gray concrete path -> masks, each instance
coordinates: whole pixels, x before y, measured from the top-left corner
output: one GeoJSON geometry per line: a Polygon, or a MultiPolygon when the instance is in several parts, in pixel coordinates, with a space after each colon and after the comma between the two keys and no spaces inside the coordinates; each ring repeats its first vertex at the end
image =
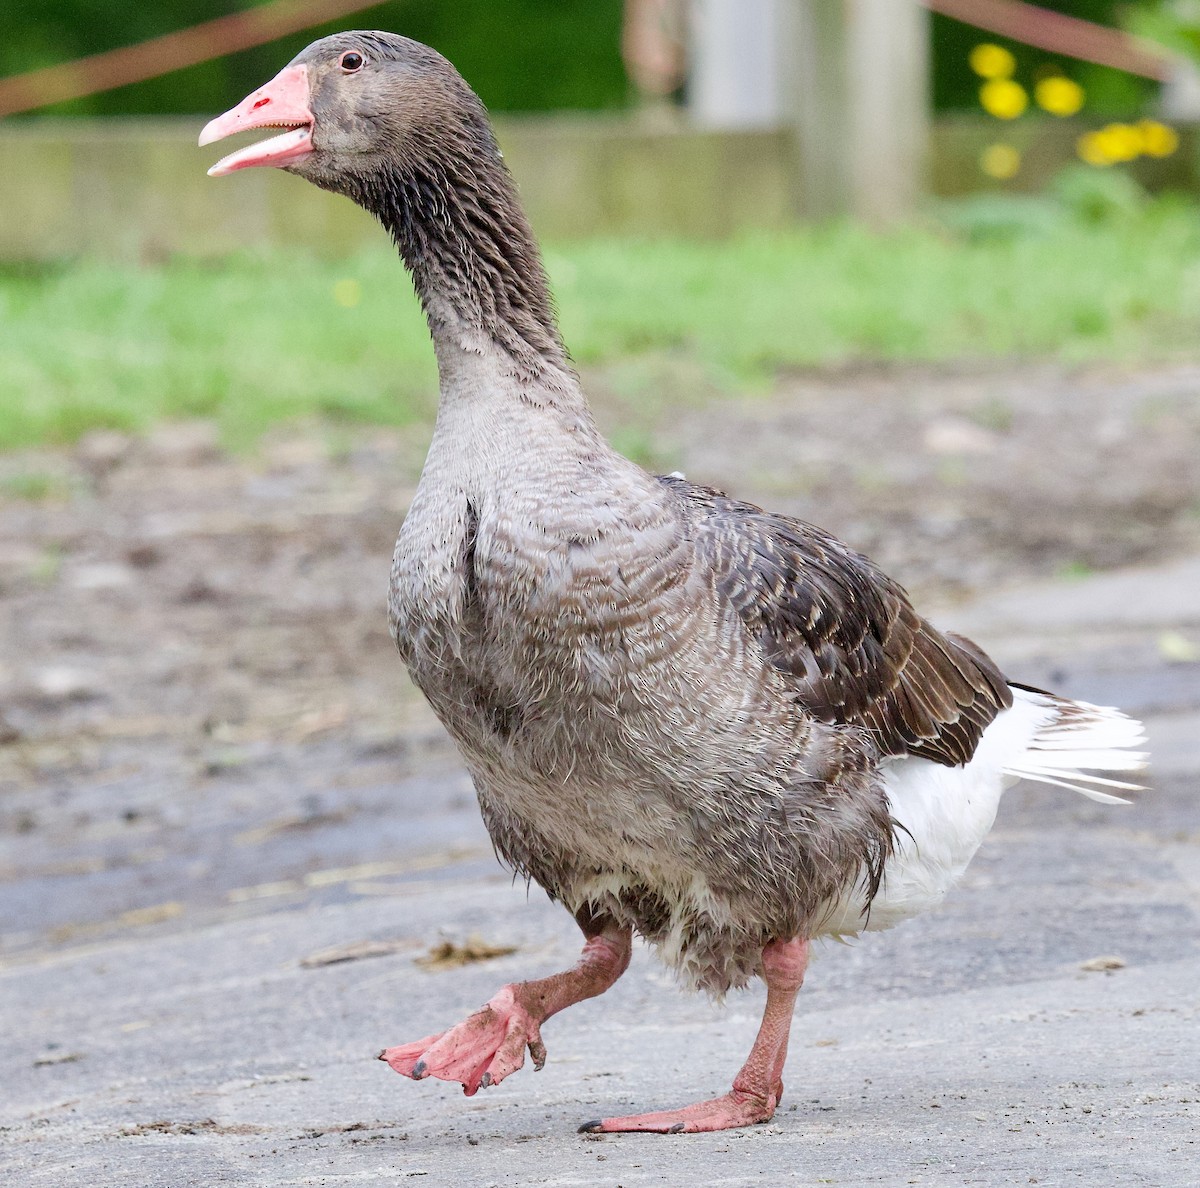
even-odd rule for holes
{"type": "Polygon", "coordinates": [[[154,797],[178,800],[177,815],[139,862],[116,862],[112,833],[46,840],[4,839],[6,866],[26,872],[0,886],[6,936],[0,991],[6,1041],[0,1060],[0,1165],[14,1186],[344,1185],[408,1181],[452,1185],[906,1184],[1192,1186],[1200,1183],[1200,668],[1185,655],[1200,639],[1200,562],[1029,588],[943,611],[940,621],[972,632],[1015,676],[1145,715],[1155,751],[1154,789],[1131,808],[1104,808],[1067,792],[1021,785],[1007,796],[997,827],[957,894],[939,912],[896,931],[820,952],[798,1008],[784,1104],[772,1125],[712,1136],[578,1136],[578,1123],[603,1114],[668,1106],[723,1091],[752,1040],[762,996],[748,992],[720,1006],[680,993],[645,951],[612,993],[557,1017],[546,1029],[550,1061],[470,1100],[443,1083],[406,1083],[372,1058],[377,1049],[452,1024],[507,980],[550,971],[573,960],[578,941],[567,915],[496,868],[460,771],[445,761],[410,772],[405,758],[373,757],[364,779],[339,788],[334,772],[366,761],[317,747],[267,757],[196,797],[168,770],[131,772],[95,793],[116,811],[154,797]],[[454,969],[428,970],[413,961],[441,940],[473,936],[517,952],[454,969]],[[388,942],[390,953],[330,964],[305,960],[359,942],[388,942]],[[317,799],[306,816],[279,816],[302,790],[317,799]],[[1120,958],[1118,969],[1086,969],[1100,957],[1120,958]]]}

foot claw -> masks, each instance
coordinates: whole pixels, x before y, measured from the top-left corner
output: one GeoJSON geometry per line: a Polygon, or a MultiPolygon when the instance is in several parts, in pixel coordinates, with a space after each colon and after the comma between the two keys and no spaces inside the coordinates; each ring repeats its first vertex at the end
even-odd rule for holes
{"type": "Polygon", "coordinates": [[[597,1119],[581,1124],[578,1129],[578,1133],[584,1134],[597,1133],[602,1130],[603,1123],[601,1119],[597,1119]]]}
{"type": "Polygon", "coordinates": [[[517,999],[512,987],[505,987],[482,1009],[448,1032],[384,1051],[381,1056],[396,1072],[416,1080],[432,1077],[461,1083],[466,1094],[471,1097],[479,1089],[495,1086],[524,1065],[527,1046],[538,1069],[545,1063],[546,1052],[538,1031],[538,1020],[517,999]]]}
{"type": "Polygon", "coordinates": [[[736,1090],[722,1097],[680,1109],[625,1117],[609,1118],[585,1124],[580,1131],[590,1133],[651,1132],[665,1134],[711,1132],[768,1122],[773,1116],[776,1103],[772,1097],[736,1090]]]}

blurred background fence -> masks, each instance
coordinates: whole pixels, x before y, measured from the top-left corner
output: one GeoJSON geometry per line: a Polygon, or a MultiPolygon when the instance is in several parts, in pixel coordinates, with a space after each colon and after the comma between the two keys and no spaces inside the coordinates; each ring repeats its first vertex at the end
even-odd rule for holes
{"type": "Polygon", "coordinates": [[[99,16],[73,0],[56,0],[34,15],[17,16],[0,54],[0,111],[14,113],[0,122],[0,260],[46,260],[82,254],[153,260],[173,253],[214,254],[249,245],[309,243],[340,253],[379,233],[351,206],[271,171],[254,171],[215,187],[205,178],[194,138],[200,119],[183,114],[226,107],[269,76],[312,37],[349,23],[390,27],[429,41],[453,58],[496,113],[501,140],[539,232],[559,239],[602,233],[710,236],[845,213],[880,222],[910,216],[925,197],[956,197],[981,192],[1035,193],[1081,156],[1097,169],[1121,162],[1150,190],[1200,191],[1190,24],[1168,0],[1121,5],[1102,0],[1064,0],[1049,7],[999,0],[525,0],[512,4],[415,0],[372,6],[360,0],[278,0],[230,14],[236,0],[194,0],[99,16]],[[1120,18],[1159,37],[1153,44],[1105,23],[1120,18]]]}
{"type": "MultiPolygon", "coordinates": [[[[382,235],[374,221],[349,203],[272,170],[247,171],[217,187],[203,172],[207,162],[194,144],[198,120],[129,118],[44,119],[0,125],[0,210],[0,260],[47,260],[84,254],[153,261],[176,252],[209,256],[252,245],[315,247],[328,254],[342,254],[382,235]]],[[[794,137],[783,129],[725,131],[645,124],[615,115],[499,117],[499,138],[538,233],[559,240],[599,234],[715,236],[750,228],[779,228],[801,215],[793,179],[803,167],[794,137]]],[[[1095,122],[1027,123],[1006,133],[1022,160],[1021,175],[1000,186],[979,169],[979,159],[995,141],[995,129],[987,118],[964,115],[942,117],[932,126],[928,187],[934,197],[956,197],[988,191],[1037,192],[1060,171],[1076,162],[1077,139],[1095,122]]],[[[1200,193],[1196,125],[1178,125],[1179,149],[1167,158],[1143,157],[1129,169],[1151,192],[1169,189],[1200,193]]]]}

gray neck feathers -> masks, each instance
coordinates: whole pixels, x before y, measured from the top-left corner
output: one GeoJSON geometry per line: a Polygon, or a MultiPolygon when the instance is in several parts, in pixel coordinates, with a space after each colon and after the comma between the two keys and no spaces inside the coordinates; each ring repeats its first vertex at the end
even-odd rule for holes
{"type": "Polygon", "coordinates": [[[354,179],[354,198],[379,218],[393,238],[410,272],[441,357],[449,350],[480,349],[491,343],[511,359],[514,376],[553,388],[571,379],[571,369],[559,332],[548,283],[534,237],[518,201],[513,183],[489,130],[485,126],[423,153],[417,162],[354,179]]]}

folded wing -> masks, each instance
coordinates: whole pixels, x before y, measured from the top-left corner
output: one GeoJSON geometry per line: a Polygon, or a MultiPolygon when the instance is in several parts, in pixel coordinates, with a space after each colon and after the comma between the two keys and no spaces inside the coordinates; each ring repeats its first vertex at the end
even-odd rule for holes
{"type": "Polygon", "coordinates": [[[1010,688],[992,661],[969,640],[940,632],[916,613],[903,589],[868,560],[820,529],[799,520],[777,515],[675,477],[665,480],[692,508],[697,547],[709,568],[716,591],[732,605],[761,646],[768,662],[793,680],[797,701],[821,721],[859,725],[868,730],[884,756],[913,755],[951,766],[968,762],[986,726],[1013,701],[1010,688]]]}

